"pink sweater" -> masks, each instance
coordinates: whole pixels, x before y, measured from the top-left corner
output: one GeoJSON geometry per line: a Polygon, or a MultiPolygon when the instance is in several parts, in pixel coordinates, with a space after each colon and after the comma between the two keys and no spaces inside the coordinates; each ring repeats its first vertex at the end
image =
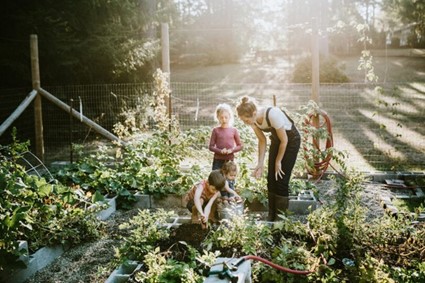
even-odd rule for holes
{"type": "Polygon", "coordinates": [[[243,148],[237,128],[231,127],[225,128],[219,127],[215,127],[212,132],[210,140],[209,149],[210,151],[214,152],[214,159],[225,160],[234,160],[234,153],[239,151],[243,148]],[[222,154],[220,153],[223,148],[233,149],[233,153],[229,154],[222,154]]]}

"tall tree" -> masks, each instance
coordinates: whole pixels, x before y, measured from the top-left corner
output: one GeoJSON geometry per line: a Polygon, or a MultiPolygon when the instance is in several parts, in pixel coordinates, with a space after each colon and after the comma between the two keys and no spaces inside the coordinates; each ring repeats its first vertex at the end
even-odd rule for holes
{"type": "Polygon", "coordinates": [[[421,0],[383,0],[384,5],[382,6],[387,13],[390,23],[392,20],[393,28],[395,25],[393,18],[398,19],[403,25],[412,25],[412,35],[413,35],[410,39],[410,44],[415,47],[425,47],[425,1],[421,0]]]}
{"type": "Polygon", "coordinates": [[[29,34],[38,34],[41,72],[41,79],[43,84],[75,84],[117,82],[134,82],[148,79],[156,63],[159,44],[158,36],[147,36],[149,28],[158,26],[161,21],[173,15],[173,0],[150,1],[156,3],[153,9],[149,1],[131,0],[40,0],[36,1],[26,0],[9,0],[2,4],[3,15],[0,21],[1,44],[0,51],[3,55],[0,59],[0,68],[2,73],[0,77],[2,87],[27,85],[30,80],[29,63],[29,34]],[[140,11],[149,11],[144,14],[140,11]]]}

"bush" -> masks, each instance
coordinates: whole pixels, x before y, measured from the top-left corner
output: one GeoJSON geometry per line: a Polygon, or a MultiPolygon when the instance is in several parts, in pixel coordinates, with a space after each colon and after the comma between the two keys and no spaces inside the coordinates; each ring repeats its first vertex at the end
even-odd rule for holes
{"type": "MultiPolygon", "coordinates": [[[[335,58],[327,57],[328,58],[320,57],[320,65],[319,69],[320,75],[320,83],[342,83],[349,82],[349,79],[344,73],[341,66],[338,66],[338,62],[335,58]]],[[[293,75],[292,82],[297,83],[311,83],[312,77],[311,55],[300,60],[296,65],[294,69],[293,75]]]]}

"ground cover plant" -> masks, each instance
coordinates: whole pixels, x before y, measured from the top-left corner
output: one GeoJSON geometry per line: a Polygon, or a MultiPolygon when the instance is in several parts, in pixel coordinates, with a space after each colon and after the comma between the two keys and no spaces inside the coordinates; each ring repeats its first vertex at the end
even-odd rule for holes
{"type": "Polygon", "coordinates": [[[253,261],[253,282],[422,282],[425,278],[425,268],[423,260],[425,254],[424,225],[412,223],[412,219],[403,217],[395,218],[388,215],[370,221],[365,218],[366,209],[360,202],[363,178],[360,174],[347,173],[345,177],[339,176],[332,181],[337,188],[335,199],[309,215],[306,222],[296,221],[287,215],[280,215],[280,221],[270,225],[260,222],[252,215],[237,216],[230,220],[225,220],[218,226],[212,226],[202,241],[189,244],[183,240],[191,238],[194,228],[185,237],[173,238],[178,232],[179,228],[166,229],[166,218],[171,215],[163,211],[152,212],[142,211],[127,224],[123,224],[120,228],[129,229],[118,255],[121,262],[130,258],[144,263],[143,269],[135,275],[132,282],[203,282],[205,274],[204,270],[209,266],[204,257],[209,258],[209,265],[217,257],[240,257],[248,255],[260,256],[280,265],[293,269],[311,271],[307,276],[281,272],[259,262],[253,261]],[[189,278],[182,279],[181,269],[188,269],[189,278]]]}
{"type": "Polygon", "coordinates": [[[96,213],[102,206],[98,206],[88,209],[91,204],[84,193],[58,183],[50,183],[40,176],[28,174],[26,168],[19,164],[20,154],[28,150],[28,143],[22,143],[15,139],[13,143],[7,147],[1,148],[0,157],[0,188],[2,196],[0,200],[0,271],[7,266],[22,266],[22,262],[16,261],[25,251],[19,250],[19,241],[27,241],[30,252],[34,252],[41,247],[55,245],[74,246],[98,238],[102,232],[102,225],[96,218],[96,213]]]}

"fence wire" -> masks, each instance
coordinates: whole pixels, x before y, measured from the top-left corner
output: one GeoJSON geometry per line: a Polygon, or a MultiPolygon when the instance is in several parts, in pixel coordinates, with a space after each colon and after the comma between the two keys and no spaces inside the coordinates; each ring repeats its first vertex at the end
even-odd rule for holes
{"type": "MultiPolygon", "coordinates": [[[[320,107],[328,113],[331,119],[335,146],[338,150],[347,150],[350,154],[349,165],[362,171],[383,170],[425,171],[425,129],[422,125],[424,120],[425,98],[425,83],[403,84],[399,83],[378,85],[364,84],[321,84],[320,89],[320,107]],[[377,87],[382,90],[376,92],[377,87]]],[[[246,95],[252,96],[261,104],[272,105],[275,97],[277,105],[295,113],[311,99],[311,84],[216,84],[171,82],[171,104],[172,112],[177,118],[183,130],[204,126],[214,127],[214,108],[220,103],[227,103],[234,106],[241,96],[246,95]]],[[[101,85],[87,85],[43,87],[64,102],[77,110],[111,132],[115,123],[123,121],[123,114],[137,107],[143,110],[152,95],[152,84],[105,84],[101,85]]],[[[92,130],[43,98],[42,106],[45,144],[45,160],[49,162],[66,158],[70,143],[87,144],[104,139],[92,130]]],[[[11,90],[0,90],[0,123],[7,118],[31,90],[27,89],[15,89],[11,90]]],[[[29,107],[12,125],[18,129],[18,138],[22,141],[29,140],[34,148],[34,114],[33,107],[29,107]]],[[[1,145],[11,143],[11,126],[0,138],[1,145]]]]}

